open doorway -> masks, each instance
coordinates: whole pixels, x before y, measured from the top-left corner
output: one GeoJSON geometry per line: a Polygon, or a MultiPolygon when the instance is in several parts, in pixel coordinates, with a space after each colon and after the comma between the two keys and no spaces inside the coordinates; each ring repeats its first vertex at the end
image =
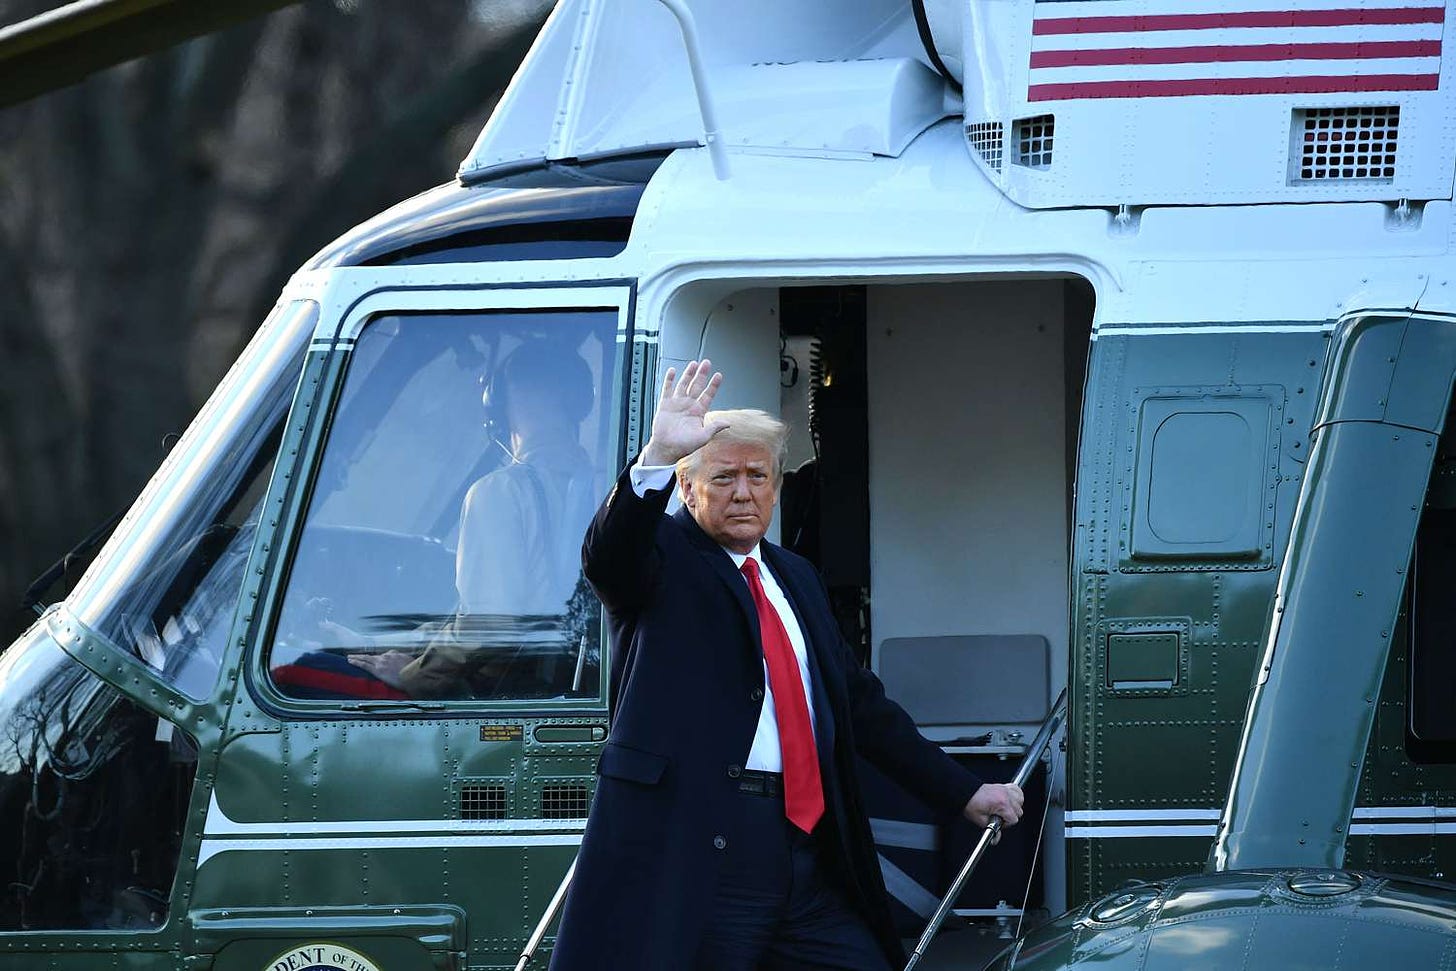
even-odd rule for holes
{"type": "MultiPolygon", "coordinates": [[[[720,280],[671,307],[660,338],[663,368],[705,354],[727,375],[718,406],[764,408],[791,424],[790,455],[773,539],[814,561],[824,577],[845,638],[925,733],[989,780],[1006,780],[1067,677],[1072,500],[1085,369],[1093,316],[1093,291],[1081,278],[1038,276],[972,280],[725,288],[720,280]]],[[[986,917],[1002,899],[1018,908],[1032,885],[1030,905],[1060,911],[1065,903],[1059,813],[1050,813],[1039,864],[1033,868],[1041,806],[1032,825],[1009,832],[1027,843],[996,854],[1006,872],[989,865],[957,909],[986,917]]],[[[883,856],[929,894],[948,884],[960,852],[943,833],[935,837],[943,852],[931,859],[882,845],[883,856]]],[[[915,820],[913,807],[893,806],[879,810],[899,824],[915,820]]]]}
{"type": "Polygon", "coordinates": [[[792,426],[790,472],[780,507],[780,541],[817,563],[843,609],[842,628],[867,663],[879,670],[904,638],[1025,634],[1044,638],[1059,682],[1067,660],[1067,593],[1073,471],[1092,308],[1090,286],[1077,279],[1021,279],[956,283],[784,288],[778,292],[780,413],[792,426]],[[857,618],[847,607],[856,601],[863,606],[857,618]]]}

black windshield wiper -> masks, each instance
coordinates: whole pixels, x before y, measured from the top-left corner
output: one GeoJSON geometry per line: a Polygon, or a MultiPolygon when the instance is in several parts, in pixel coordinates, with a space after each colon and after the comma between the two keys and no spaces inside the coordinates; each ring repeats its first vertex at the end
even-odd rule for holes
{"type": "Polygon", "coordinates": [[[49,606],[41,603],[41,599],[77,562],[94,548],[108,538],[125,513],[124,509],[107,519],[33,581],[24,594],[21,603],[21,610],[33,610],[39,617],[49,606]]]}

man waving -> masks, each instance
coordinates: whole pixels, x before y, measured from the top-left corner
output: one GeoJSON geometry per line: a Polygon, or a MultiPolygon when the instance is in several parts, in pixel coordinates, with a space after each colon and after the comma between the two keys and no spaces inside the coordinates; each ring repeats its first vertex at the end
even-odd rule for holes
{"type": "Polygon", "coordinates": [[[856,777],[858,754],[927,803],[986,826],[993,814],[1009,825],[1020,819],[1023,795],[1016,786],[982,783],[917,732],[910,717],[884,694],[878,678],[858,664],[837,630],[822,582],[809,562],[765,540],[781,480],[787,426],[763,411],[710,411],[722,378],[706,360],[668,371],[647,447],[616,484],[587,532],[584,571],[606,608],[613,644],[613,725],[599,764],[599,781],[552,961],[554,970],[752,971],[756,969],[885,969],[902,962],[856,777]],[[678,514],[664,515],[675,477],[684,503],[678,514]]]}

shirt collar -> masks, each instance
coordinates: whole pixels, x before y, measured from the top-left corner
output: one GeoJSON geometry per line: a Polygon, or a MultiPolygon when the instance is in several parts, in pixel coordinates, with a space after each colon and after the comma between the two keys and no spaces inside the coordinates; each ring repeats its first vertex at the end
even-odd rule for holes
{"type": "Polygon", "coordinates": [[[759,565],[761,570],[764,564],[761,554],[761,544],[755,544],[754,548],[747,554],[743,554],[735,552],[724,547],[724,551],[730,556],[734,564],[735,568],[741,570],[745,561],[751,558],[755,560],[759,565]]]}

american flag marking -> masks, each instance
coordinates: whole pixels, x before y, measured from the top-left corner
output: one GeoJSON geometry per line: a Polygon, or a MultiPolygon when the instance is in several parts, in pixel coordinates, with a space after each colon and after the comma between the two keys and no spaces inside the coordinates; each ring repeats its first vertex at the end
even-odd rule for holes
{"type": "MultiPolygon", "coordinates": [[[[1164,0],[1152,6],[1131,0],[1102,0],[1098,2],[1044,2],[1035,4],[1028,101],[1218,95],[1297,94],[1391,91],[1434,91],[1439,85],[1445,6],[1411,1],[1389,6],[1334,7],[1281,0],[1278,9],[1207,10],[1189,11],[1186,3],[1164,0]],[[1139,13],[1116,13],[1135,8],[1139,13]]],[[[1244,0],[1243,7],[1256,6],[1260,0],[1244,0]]]]}

